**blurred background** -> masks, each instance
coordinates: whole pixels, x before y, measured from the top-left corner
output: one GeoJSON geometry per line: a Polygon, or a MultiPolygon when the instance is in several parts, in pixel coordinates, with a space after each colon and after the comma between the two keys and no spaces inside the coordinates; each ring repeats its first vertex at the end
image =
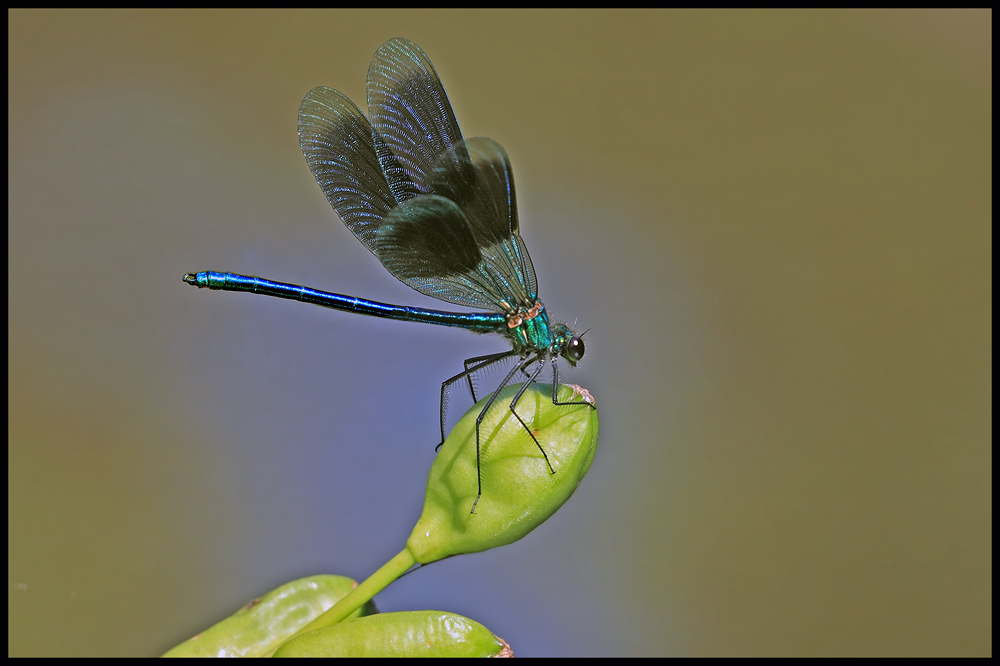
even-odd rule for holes
{"type": "Polygon", "coordinates": [[[312,86],[335,86],[365,108],[365,76],[372,53],[389,37],[406,36],[427,51],[442,79],[466,136],[487,135],[503,143],[515,167],[522,230],[550,313],[589,331],[585,362],[564,378],[593,392],[602,418],[597,458],[574,497],[547,523],[511,547],[436,563],[396,582],[375,599],[382,610],[442,609],[468,615],[506,639],[518,655],[991,655],[991,273],[992,19],[990,11],[863,12],[8,11],[8,653],[14,655],[156,655],[227,615],[251,598],[302,575],[332,572],[363,580],[401,548],[420,511],[437,435],[439,386],[468,357],[505,349],[501,337],[366,318],[274,299],[193,289],[180,281],[186,271],[229,270],[396,303],[441,307],[394,280],[337,219],[306,166],[295,135],[298,104],[312,86]]]}

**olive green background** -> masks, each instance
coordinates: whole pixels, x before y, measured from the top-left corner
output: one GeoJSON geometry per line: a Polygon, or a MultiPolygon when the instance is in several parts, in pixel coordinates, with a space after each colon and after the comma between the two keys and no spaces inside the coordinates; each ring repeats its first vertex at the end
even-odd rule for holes
{"type": "Polygon", "coordinates": [[[9,245],[8,654],[158,654],[280,583],[318,572],[364,578],[401,548],[418,514],[436,439],[438,386],[470,356],[504,349],[500,338],[358,317],[250,295],[197,291],[180,282],[187,270],[233,270],[402,304],[435,305],[394,280],[335,217],[304,163],[295,135],[298,103],[314,85],[336,86],[364,107],[364,80],[370,56],[388,37],[406,36],[424,48],[438,69],[465,134],[497,138],[514,161],[523,234],[538,271],[542,298],[554,315],[587,330],[587,358],[565,380],[585,385],[597,398],[602,428],[596,460],[577,493],[549,522],[512,547],[437,563],[398,581],[377,599],[382,610],[440,609],[465,614],[505,638],[519,655],[991,655],[991,275],[992,17],[989,11],[879,12],[12,11],[8,13],[8,235],[9,245]]]}

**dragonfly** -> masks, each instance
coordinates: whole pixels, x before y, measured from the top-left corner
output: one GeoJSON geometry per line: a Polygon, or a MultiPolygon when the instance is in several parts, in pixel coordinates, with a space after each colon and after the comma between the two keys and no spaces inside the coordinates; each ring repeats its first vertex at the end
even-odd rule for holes
{"type": "Polygon", "coordinates": [[[499,333],[507,339],[510,349],[464,360],[464,370],[441,383],[441,449],[444,443],[447,406],[451,389],[464,380],[476,403],[475,379],[500,365],[514,364],[491,395],[476,420],[478,493],[471,510],[473,514],[482,494],[482,471],[480,467],[480,425],[502,391],[522,374],[526,379],[508,406],[542,453],[551,474],[556,473],[543,447],[515,407],[546,366],[551,367],[553,405],[590,405],[590,401],[558,401],[559,358],[576,367],[585,354],[584,340],[567,325],[552,320],[538,295],[537,278],[527,249],[520,235],[513,175],[509,156],[497,141],[484,137],[464,138],[442,84],[428,56],[415,43],[400,37],[385,42],[374,55],[367,74],[367,99],[370,121],[346,95],[329,87],[316,87],[305,96],[298,113],[298,140],[310,169],[334,210],[349,229],[395,278],[419,292],[442,301],[487,312],[453,312],[389,304],[248,275],[211,271],[185,274],[183,280],[194,287],[267,295],[375,317],[461,328],[477,333],[499,333]]]}

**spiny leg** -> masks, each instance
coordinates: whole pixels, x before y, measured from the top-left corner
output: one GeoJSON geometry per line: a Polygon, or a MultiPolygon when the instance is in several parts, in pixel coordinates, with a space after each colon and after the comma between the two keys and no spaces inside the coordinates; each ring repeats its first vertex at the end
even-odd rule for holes
{"type": "Polygon", "coordinates": [[[442,383],[441,394],[440,412],[441,442],[435,447],[435,451],[439,450],[445,441],[445,426],[448,398],[448,391],[454,383],[490,365],[517,353],[513,350],[505,352],[501,352],[496,354],[472,358],[466,361],[466,369],[462,372],[450,378],[442,383]],[[470,369],[468,363],[480,361],[470,369]]]}
{"type": "MultiPolygon", "coordinates": [[[[534,434],[517,412],[515,408],[520,399],[530,385],[535,383],[537,377],[541,372],[545,365],[547,358],[542,355],[538,368],[528,376],[529,378],[518,391],[509,406],[511,412],[523,426],[542,454],[552,474],[556,473],[550,462],[545,451],[538,441],[534,434]]],[[[521,364],[522,370],[526,368],[526,364],[521,364]]]]}
{"type": "Polygon", "coordinates": [[[500,393],[512,380],[518,371],[538,358],[537,356],[530,360],[519,363],[508,373],[495,391],[494,391],[489,400],[481,411],[476,420],[476,445],[477,467],[477,479],[478,485],[477,496],[474,502],[470,513],[474,513],[475,508],[481,496],[482,487],[481,478],[480,434],[480,426],[486,415],[500,393]]]}
{"type": "MultiPolygon", "coordinates": [[[[464,366],[466,371],[469,371],[470,366],[480,363],[481,361],[493,359],[498,355],[496,354],[492,354],[482,356],[474,357],[464,360],[464,366]]],[[[468,373],[466,377],[468,381],[469,390],[474,404],[479,401],[476,397],[474,385],[472,379],[473,375],[479,370],[475,368],[473,371],[468,373]]]]}
{"type": "Polygon", "coordinates": [[[558,377],[558,370],[556,360],[553,356],[552,361],[553,376],[552,389],[552,401],[554,405],[587,405],[593,407],[592,403],[585,400],[581,401],[559,402],[557,397],[559,384],[558,377]]]}

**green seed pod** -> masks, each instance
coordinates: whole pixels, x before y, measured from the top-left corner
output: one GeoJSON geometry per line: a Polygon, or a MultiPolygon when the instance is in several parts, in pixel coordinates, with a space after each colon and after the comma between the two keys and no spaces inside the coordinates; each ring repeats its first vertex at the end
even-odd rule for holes
{"type": "Polygon", "coordinates": [[[465,617],[441,611],[408,611],[382,614],[345,621],[304,634],[285,643],[275,652],[274,657],[479,657],[514,656],[505,642],[492,634],[486,627],[465,617]]]}
{"type": "MultiPolygon", "coordinates": [[[[330,608],[357,585],[352,579],[333,575],[319,575],[292,581],[248,603],[234,614],[165,653],[164,657],[198,656],[206,657],[265,656],[269,654],[301,628],[330,608]]],[[[351,618],[378,612],[370,602],[351,614],[351,618]]]]}
{"type": "Polygon", "coordinates": [[[570,385],[559,386],[559,402],[588,402],[580,405],[553,405],[550,385],[534,385],[521,396],[516,408],[518,414],[536,437],[538,446],[508,407],[519,386],[507,387],[498,397],[480,426],[480,460],[482,492],[474,513],[470,513],[478,493],[476,446],[476,419],[486,401],[481,401],[458,422],[441,449],[430,472],[423,512],[406,545],[416,561],[424,564],[457,554],[477,552],[514,542],[524,536],[554,513],[572,494],[589,468],[594,455],[598,429],[598,416],[589,393],[570,385]],[[544,449],[548,464],[538,445],[544,449]]]}

